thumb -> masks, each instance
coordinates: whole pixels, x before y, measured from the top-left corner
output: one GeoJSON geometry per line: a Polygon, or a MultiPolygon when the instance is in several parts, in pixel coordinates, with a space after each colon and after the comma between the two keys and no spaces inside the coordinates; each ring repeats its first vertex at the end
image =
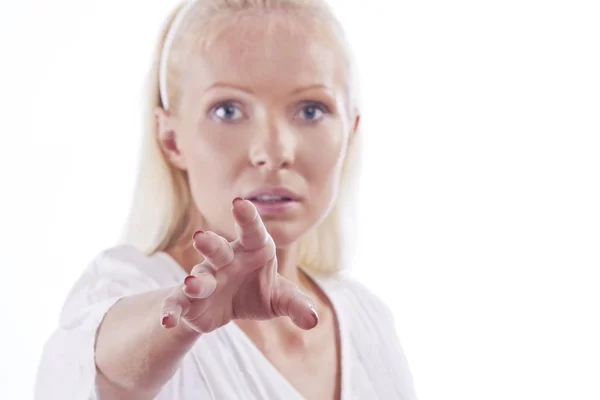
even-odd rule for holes
{"type": "Polygon", "coordinates": [[[280,277],[280,283],[278,289],[272,299],[272,308],[277,316],[286,316],[290,318],[295,325],[304,330],[310,330],[317,326],[319,320],[318,315],[314,307],[314,302],[295,285],[285,279],[280,277]]]}

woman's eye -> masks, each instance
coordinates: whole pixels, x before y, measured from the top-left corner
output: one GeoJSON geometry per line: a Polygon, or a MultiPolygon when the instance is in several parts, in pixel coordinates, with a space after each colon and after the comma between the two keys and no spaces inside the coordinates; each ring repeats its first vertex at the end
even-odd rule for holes
{"type": "Polygon", "coordinates": [[[239,119],[243,117],[243,113],[237,105],[233,103],[224,103],[214,108],[213,114],[219,119],[227,121],[234,121],[239,119]]]}
{"type": "Polygon", "coordinates": [[[328,112],[327,108],[325,105],[318,103],[305,104],[300,111],[299,117],[304,120],[309,121],[317,121],[323,118],[324,114],[328,112]]]}

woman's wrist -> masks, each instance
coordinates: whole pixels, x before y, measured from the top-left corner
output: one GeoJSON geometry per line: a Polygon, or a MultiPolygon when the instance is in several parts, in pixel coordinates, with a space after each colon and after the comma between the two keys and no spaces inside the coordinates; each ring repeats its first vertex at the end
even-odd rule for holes
{"type": "Polygon", "coordinates": [[[189,341],[194,341],[198,339],[202,334],[194,329],[183,320],[174,328],[170,329],[177,338],[178,340],[186,342],[189,341]]]}

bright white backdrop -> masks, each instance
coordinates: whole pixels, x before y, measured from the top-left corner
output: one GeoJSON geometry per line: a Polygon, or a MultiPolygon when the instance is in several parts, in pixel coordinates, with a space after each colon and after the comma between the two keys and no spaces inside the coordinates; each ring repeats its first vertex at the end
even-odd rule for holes
{"type": "MultiPolygon", "coordinates": [[[[333,2],[346,26],[357,53],[363,80],[365,149],[359,237],[354,275],[378,293],[392,308],[421,399],[500,400],[600,399],[600,276],[600,14],[594,1],[445,1],[337,0],[333,2]]],[[[0,2],[0,155],[1,192],[0,223],[0,399],[31,399],[36,366],[44,340],[53,329],[63,297],[92,256],[114,242],[127,211],[136,162],[141,86],[158,26],[174,2],[124,1],[24,0],[0,2]]]]}

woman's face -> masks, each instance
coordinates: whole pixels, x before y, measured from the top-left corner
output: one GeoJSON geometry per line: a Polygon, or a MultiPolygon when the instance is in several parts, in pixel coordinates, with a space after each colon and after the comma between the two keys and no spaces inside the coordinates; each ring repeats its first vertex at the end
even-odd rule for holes
{"type": "Polygon", "coordinates": [[[253,201],[278,247],[285,247],[294,242],[323,218],[333,204],[348,143],[357,126],[358,117],[348,114],[346,66],[339,49],[329,35],[318,31],[318,25],[294,24],[285,16],[252,15],[230,20],[214,37],[209,46],[190,55],[182,76],[181,95],[176,115],[168,117],[162,114],[161,142],[171,162],[187,171],[194,203],[204,222],[202,229],[211,230],[228,238],[235,237],[231,206],[232,199],[239,196],[253,201]]]}

